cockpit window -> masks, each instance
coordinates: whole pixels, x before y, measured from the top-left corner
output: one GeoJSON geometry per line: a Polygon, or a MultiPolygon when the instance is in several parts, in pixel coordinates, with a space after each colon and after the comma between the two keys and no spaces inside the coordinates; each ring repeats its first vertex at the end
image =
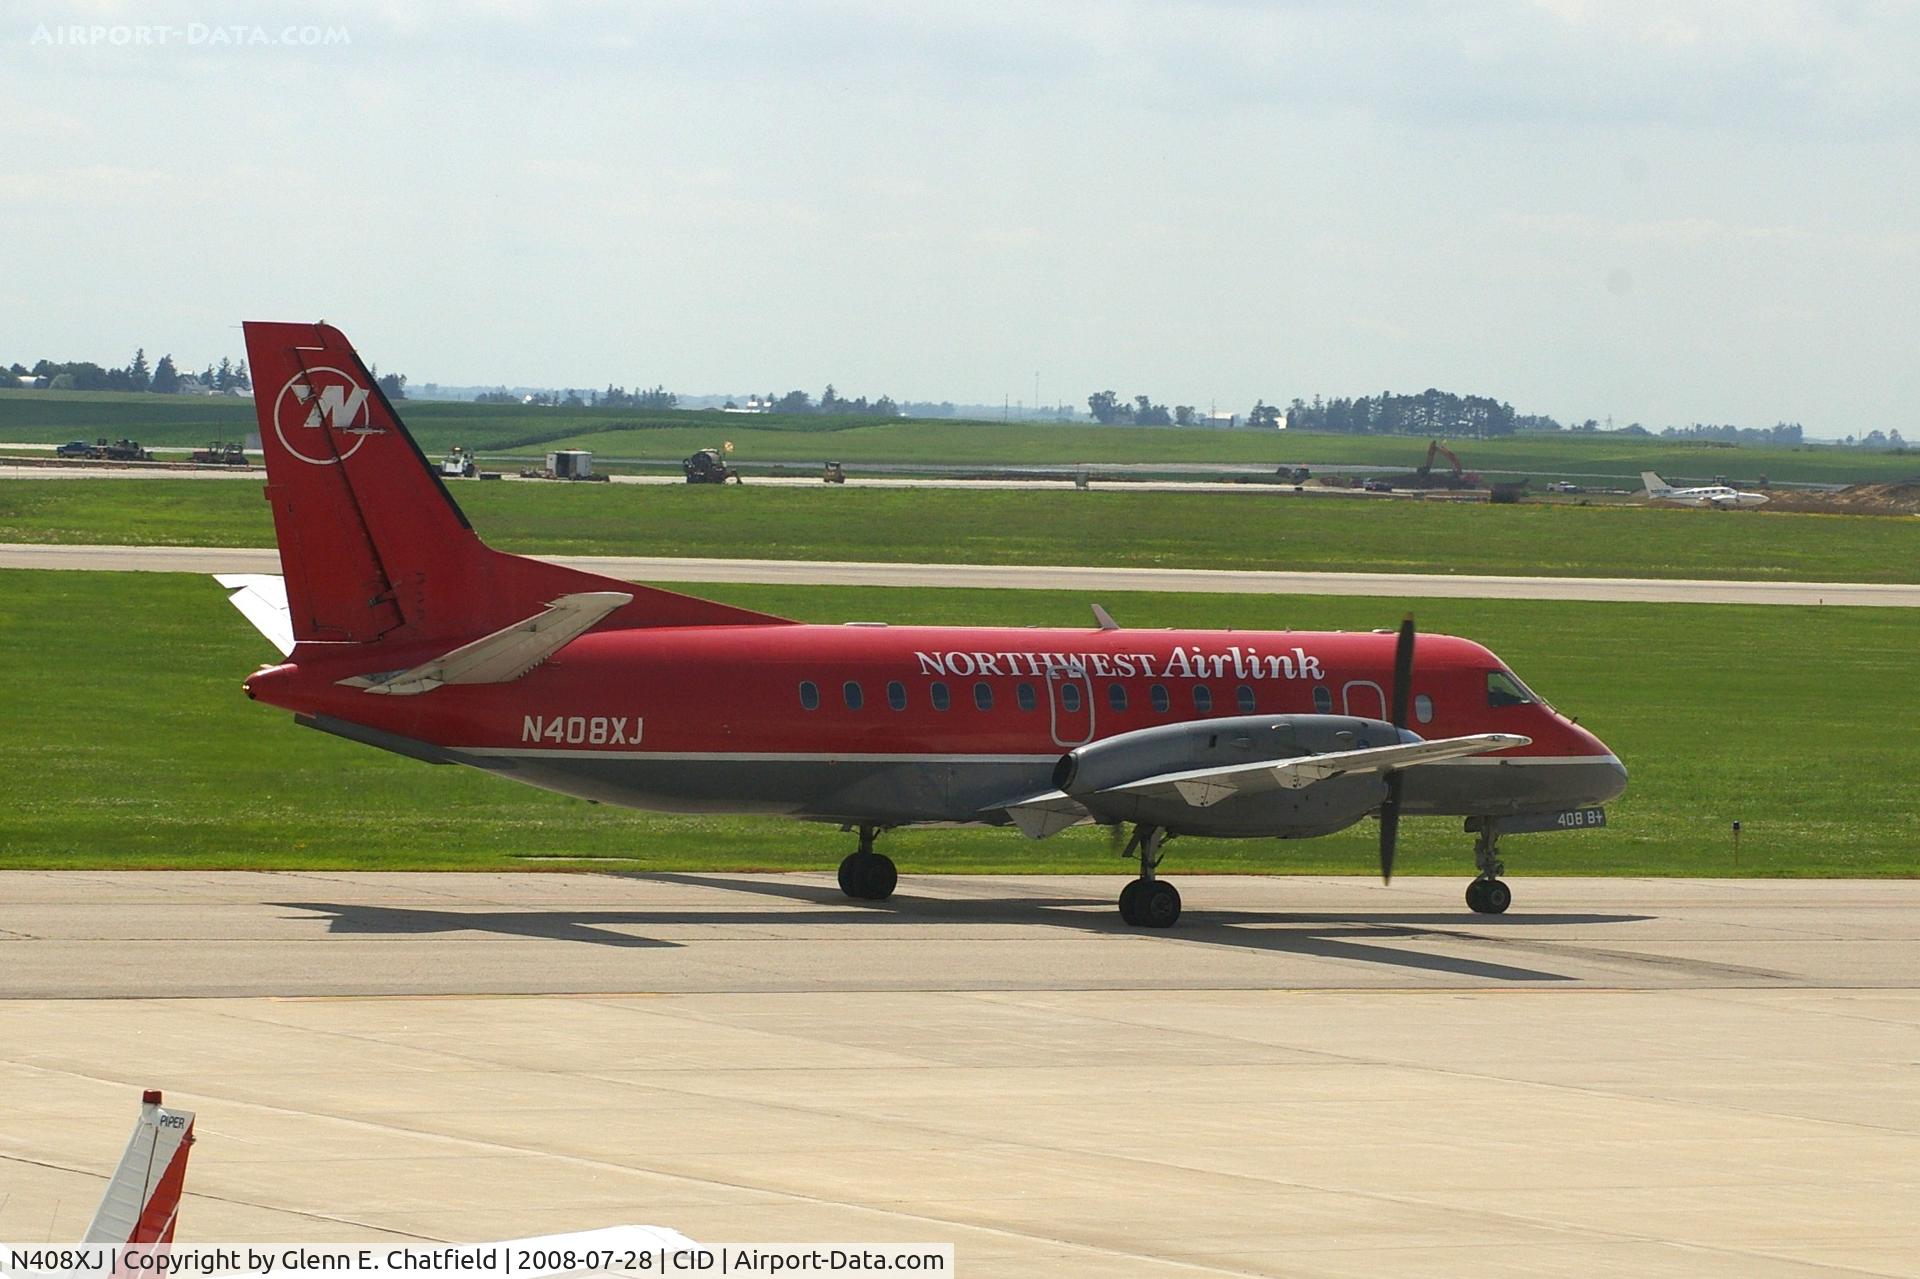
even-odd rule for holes
{"type": "Polygon", "coordinates": [[[1519,680],[1506,672],[1495,670],[1487,673],[1488,706],[1495,708],[1531,704],[1539,700],[1519,680]]]}

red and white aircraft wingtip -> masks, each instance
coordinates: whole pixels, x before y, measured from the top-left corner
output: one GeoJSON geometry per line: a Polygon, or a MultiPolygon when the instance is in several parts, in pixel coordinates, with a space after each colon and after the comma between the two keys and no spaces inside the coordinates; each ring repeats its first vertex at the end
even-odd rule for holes
{"type": "Polygon", "coordinates": [[[165,1108],[160,1090],[146,1090],[132,1135],[82,1242],[114,1244],[165,1244],[173,1240],[190,1148],[194,1140],[194,1113],[165,1108]]]}

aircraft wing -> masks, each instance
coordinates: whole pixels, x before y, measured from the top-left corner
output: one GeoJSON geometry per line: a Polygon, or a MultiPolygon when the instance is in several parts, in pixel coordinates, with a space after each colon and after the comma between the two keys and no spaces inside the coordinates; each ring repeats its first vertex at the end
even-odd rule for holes
{"type": "Polygon", "coordinates": [[[1090,821],[1092,816],[1081,802],[1064,792],[1057,790],[1005,805],[1005,810],[1015,825],[1031,839],[1044,839],[1074,825],[1090,821]]]}
{"type": "Polygon", "coordinates": [[[1527,745],[1532,739],[1516,734],[1488,733],[1379,747],[1298,756],[1250,764],[1163,774],[1124,784],[1113,789],[1131,791],[1171,788],[1187,803],[1195,807],[1209,807],[1243,791],[1266,790],[1276,786],[1296,790],[1333,777],[1356,773],[1378,773],[1527,745]]]}
{"type": "Polygon", "coordinates": [[[631,602],[633,595],[620,592],[585,592],[561,596],[543,612],[405,670],[350,677],[338,682],[374,693],[392,695],[418,695],[448,684],[504,683],[520,678],[615,610],[631,602]]]}
{"type": "Polygon", "coordinates": [[[1195,809],[1210,807],[1241,793],[1280,789],[1298,790],[1335,777],[1359,773],[1380,773],[1528,745],[1532,739],[1519,734],[1487,733],[1353,750],[1300,755],[1222,767],[1161,773],[1078,795],[1056,790],[1014,801],[1000,807],[1027,837],[1041,840],[1074,825],[1095,820],[1087,804],[1103,794],[1122,792],[1159,792],[1195,809]]]}

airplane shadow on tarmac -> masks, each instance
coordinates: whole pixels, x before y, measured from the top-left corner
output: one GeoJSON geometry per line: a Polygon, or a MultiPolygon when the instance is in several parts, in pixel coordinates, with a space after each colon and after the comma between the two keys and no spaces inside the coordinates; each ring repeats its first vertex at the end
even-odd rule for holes
{"type": "MultiPolygon", "coordinates": [[[[650,937],[625,930],[685,926],[820,926],[856,924],[877,929],[930,923],[1067,927],[1082,932],[1134,937],[1147,942],[1211,945],[1398,967],[1506,982],[1558,982],[1575,978],[1534,968],[1381,944],[1412,939],[1509,947],[1510,940],[1494,935],[1518,925],[1557,926],[1634,923],[1653,918],[1643,915],[1580,913],[1520,915],[1467,919],[1457,912],[1187,910],[1175,928],[1163,933],[1127,927],[1104,897],[997,899],[928,898],[899,893],[887,902],[851,902],[832,885],[673,873],[622,876],[815,905],[820,910],[688,907],[631,910],[453,910],[314,902],[279,902],[272,905],[327,916],[332,934],[396,936],[475,932],[626,948],[673,948],[691,943],[650,937]]],[[[1526,948],[1547,948],[1537,937],[1526,948]]]]}

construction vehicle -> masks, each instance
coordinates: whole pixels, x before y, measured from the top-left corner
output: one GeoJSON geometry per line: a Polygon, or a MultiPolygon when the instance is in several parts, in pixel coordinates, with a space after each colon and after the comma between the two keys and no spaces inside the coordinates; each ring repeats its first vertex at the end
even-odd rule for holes
{"type": "Polygon", "coordinates": [[[249,463],[241,444],[219,441],[214,441],[205,448],[193,451],[189,459],[192,463],[206,465],[248,466],[249,463]]]}
{"type": "Polygon", "coordinates": [[[836,460],[825,464],[822,478],[824,482],[832,484],[844,484],[847,480],[842,464],[836,460]]]}
{"type": "Polygon", "coordinates": [[[1425,460],[1418,468],[1410,482],[1409,487],[1460,489],[1480,488],[1483,484],[1478,474],[1465,471],[1458,456],[1437,439],[1430,441],[1425,460]],[[1444,458],[1451,469],[1435,474],[1434,465],[1437,458],[1444,458]]]}
{"type": "Polygon", "coordinates": [[[723,484],[730,480],[737,484],[742,482],[740,471],[728,465],[719,449],[708,448],[700,450],[683,461],[686,482],[690,484],[723,484]]]}
{"type": "Polygon", "coordinates": [[[154,461],[151,451],[143,449],[140,444],[124,437],[112,443],[102,437],[97,440],[92,456],[98,459],[113,461],[154,461]]]}
{"type": "Polygon", "coordinates": [[[444,477],[470,478],[474,476],[478,469],[472,453],[456,445],[447,454],[439,465],[439,474],[444,477]]]}

